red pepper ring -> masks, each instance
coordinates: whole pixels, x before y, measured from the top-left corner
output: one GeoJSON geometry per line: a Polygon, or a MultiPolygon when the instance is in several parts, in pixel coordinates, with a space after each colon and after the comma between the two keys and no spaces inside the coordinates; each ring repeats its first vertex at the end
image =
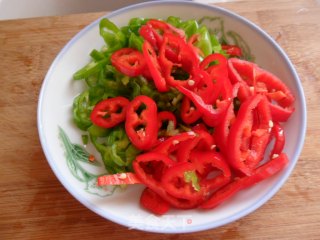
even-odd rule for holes
{"type": "Polygon", "coordinates": [[[123,97],[119,96],[117,97],[111,98],[103,100],[96,104],[91,113],[90,116],[91,121],[96,125],[105,128],[111,128],[117,125],[125,120],[126,116],[126,110],[128,103],[129,105],[129,100],[123,97]]]}
{"type": "Polygon", "coordinates": [[[160,20],[154,19],[150,19],[146,24],[151,26],[155,29],[157,30],[161,33],[168,33],[168,32],[180,37],[183,38],[185,37],[185,32],[181,29],[177,28],[173,26],[172,25],[160,20]]]}
{"type": "Polygon", "coordinates": [[[196,133],[194,132],[184,132],[170,137],[155,147],[152,151],[164,154],[168,156],[179,148],[182,143],[191,139],[193,139],[196,137],[196,133]]]}
{"type": "Polygon", "coordinates": [[[180,198],[192,201],[198,201],[204,198],[204,193],[202,188],[196,189],[192,181],[187,182],[185,174],[189,172],[194,174],[195,178],[198,178],[196,173],[194,164],[187,162],[181,162],[169,168],[165,171],[161,181],[162,185],[167,192],[171,195],[177,198],[180,198]]]}
{"type": "Polygon", "coordinates": [[[254,170],[251,176],[247,176],[240,178],[236,179],[232,182],[212,194],[212,195],[209,199],[200,205],[201,208],[206,209],[211,209],[215,207],[229,199],[233,196],[240,191],[244,189],[252,186],[274,175],[279,172],[286,167],[289,161],[285,153],[281,153],[279,156],[268,161],[268,162],[254,170]]]}
{"type": "Polygon", "coordinates": [[[190,161],[190,156],[191,152],[196,150],[199,151],[207,151],[214,150],[215,146],[214,144],[214,140],[210,133],[206,130],[202,130],[200,129],[198,130],[194,130],[196,134],[196,137],[187,141],[184,142],[180,145],[178,150],[176,156],[178,162],[185,162],[190,161]]]}
{"type": "Polygon", "coordinates": [[[256,81],[258,83],[264,83],[267,89],[267,96],[278,103],[281,107],[291,107],[295,100],[295,98],[289,89],[279,78],[267,71],[258,67],[257,66],[257,70],[256,81]]]}
{"type": "Polygon", "coordinates": [[[228,140],[228,159],[230,164],[236,169],[247,175],[251,175],[252,172],[263,158],[266,148],[270,138],[270,133],[269,128],[271,117],[268,101],[264,95],[259,94],[250,98],[241,105],[236,118],[230,130],[228,140]]]}
{"type": "Polygon", "coordinates": [[[188,46],[184,39],[178,36],[169,33],[165,33],[163,37],[163,42],[160,49],[159,54],[159,61],[163,71],[167,84],[171,86],[175,86],[179,85],[189,88],[193,88],[197,85],[193,70],[194,70],[195,66],[198,66],[199,62],[198,56],[194,52],[192,48],[188,46]],[[187,74],[189,74],[187,79],[178,79],[172,74],[175,66],[178,67],[187,74]],[[178,46],[174,48],[171,46],[178,46]]]}
{"type": "Polygon", "coordinates": [[[125,129],[128,136],[130,140],[134,146],[141,150],[148,150],[156,143],[158,131],[157,106],[153,99],[147,96],[140,95],[135,98],[128,104],[126,114],[125,129]]]}
{"type": "Polygon", "coordinates": [[[165,170],[175,165],[177,163],[172,160],[165,154],[154,152],[149,152],[139,155],[133,162],[133,168],[137,176],[140,180],[143,183],[157,194],[164,200],[172,206],[176,208],[183,209],[190,209],[195,207],[199,205],[199,202],[195,201],[192,201],[180,198],[176,198],[166,192],[166,191],[162,186],[160,182],[165,170]]]}
{"type": "MultiPolygon", "coordinates": [[[[228,60],[229,68],[229,74],[232,81],[239,82],[243,81],[247,83],[253,93],[259,93],[267,95],[269,99],[277,103],[277,111],[290,112],[286,110],[291,108],[293,112],[292,104],[295,102],[295,98],[287,86],[277,77],[271,73],[259,67],[255,64],[251,62],[246,61],[235,58],[231,58],[228,60]]],[[[279,119],[287,119],[284,117],[279,117],[279,119]]],[[[277,118],[277,116],[274,117],[277,118]]]]}
{"type": "Polygon", "coordinates": [[[206,71],[210,74],[214,76],[220,75],[222,74],[226,76],[228,76],[228,70],[227,66],[228,62],[226,57],[221,54],[216,53],[208,55],[200,64],[200,67],[201,69],[206,71]],[[212,65],[210,64],[214,63],[214,65],[212,65]]]}
{"type": "Polygon", "coordinates": [[[212,191],[216,190],[220,188],[229,182],[231,178],[231,172],[229,167],[222,155],[216,152],[212,151],[192,151],[190,155],[190,161],[194,164],[196,169],[200,176],[200,184],[201,188],[203,188],[206,195],[212,191]]]}
{"type": "Polygon", "coordinates": [[[194,68],[193,70],[194,80],[196,84],[195,88],[192,90],[196,93],[202,98],[205,103],[211,103],[215,101],[221,93],[219,88],[218,88],[216,82],[215,84],[213,80],[211,77],[206,71],[202,70],[199,68],[194,68]]]}
{"type": "Polygon", "coordinates": [[[142,54],[142,53],[135,49],[131,48],[122,48],[122,49],[115,51],[111,56],[111,62],[114,67],[120,72],[128,76],[133,77],[138,76],[142,74],[144,69],[145,69],[146,63],[142,54]]]}
{"type": "Polygon", "coordinates": [[[172,160],[167,155],[155,152],[149,152],[142,154],[138,155],[134,161],[133,162],[133,168],[136,175],[143,184],[144,184],[153,190],[160,188],[159,184],[160,184],[162,176],[163,176],[165,170],[171,167],[177,163],[172,160]]]}
{"type": "Polygon", "coordinates": [[[181,104],[180,113],[181,118],[183,122],[187,124],[191,124],[195,122],[201,118],[201,114],[199,110],[194,106],[193,107],[192,103],[189,98],[185,97],[184,97],[181,104]]]}
{"type": "Polygon", "coordinates": [[[150,43],[155,50],[159,50],[163,42],[163,35],[166,33],[170,33],[180,37],[180,38],[184,38],[185,34],[183,30],[176,28],[173,26],[163,21],[155,19],[150,19],[146,24],[146,25],[141,26],[139,32],[142,37],[150,43]]]}
{"type": "Polygon", "coordinates": [[[190,90],[181,86],[176,86],[176,87],[179,91],[185,95],[192,101],[202,114],[203,116],[207,118],[206,124],[213,127],[217,125],[218,125],[227,109],[231,102],[231,99],[232,98],[217,102],[217,108],[214,108],[213,105],[205,103],[201,96],[190,90]]]}
{"type": "Polygon", "coordinates": [[[172,112],[168,111],[162,111],[158,113],[158,127],[160,130],[165,122],[170,122],[170,120],[173,124],[173,128],[175,129],[177,125],[176,117],[175,116],[172,112]]]}

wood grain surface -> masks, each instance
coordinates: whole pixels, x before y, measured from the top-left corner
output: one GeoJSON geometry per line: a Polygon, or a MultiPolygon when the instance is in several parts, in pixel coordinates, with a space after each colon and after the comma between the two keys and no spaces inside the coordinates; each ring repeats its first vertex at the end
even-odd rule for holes
{"type": "Polygon", "coordinates": [[[253,213],[231,224],[215,229],[196,233],[171,235],[147,233],[135,230],[130,230],[102,218],[83,206],[66,191],[50,169],[39,142],[36,119],[37,102],[41,85],[51,63],[63,46],[81,29],[105,13],[95,13],[4,21],[0,21],[0,140],[0,239],[138,239],[276,239],[320,239],[320,118],[320,70],[319,66],[320,52],[320,2],[315,0],[240,1],[226,1],[216,4],[244,16],[261,27],[275,39],[287,53],[295,66],[303,84],[308,110],[308,128],[304,147],[297,165],[289,179],[277,194],[263,206],[253,213]]]}

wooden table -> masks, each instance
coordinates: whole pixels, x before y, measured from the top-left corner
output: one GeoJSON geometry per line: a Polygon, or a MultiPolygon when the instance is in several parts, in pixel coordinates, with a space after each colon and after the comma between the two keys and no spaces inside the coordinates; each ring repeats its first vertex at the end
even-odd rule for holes
{"type": "Polygon", "coordinates": [[[254,22],[268,32],[280,44],[290,57],[300,76],[304,89],[308,107],[308,127],[305,145],[295,170],[280,191],[265,205],[253,213],[233,223],[217,229],[185,235],[170,235],[146,233],[135,230],[131,230],[104,219],[83,206],[66,191],[54,175],[47,162],[39,142],[36,121],[36,114],[39,91],[45,75],[52,61],[67,41],[85,26],[105,13],[97,13],[5,21],[0,21],[0,134],[1,138],[0,151],[0,191],[0,239],[91,239],[95,238],[114,239],[261,239],[320,239],[320,144],[320,59],[320,2],[315,0],[247,1],[239,0],[216,4],[238,13],[254,22]]]}

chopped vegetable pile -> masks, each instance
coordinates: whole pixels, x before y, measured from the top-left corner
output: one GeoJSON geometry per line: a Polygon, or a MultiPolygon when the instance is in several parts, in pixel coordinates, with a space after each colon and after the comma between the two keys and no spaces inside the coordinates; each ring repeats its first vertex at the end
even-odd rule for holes
{"type": "Polygon", "coordinates": [[[140,197],[141,206],[156,214],[165,214],[170,208],[187,209],[196,208],[211,209],[233,196],[238,192],[274,175],[286,167],[289,161],[283,150],[285,142],[284,130],[281,123],[286,122],[294,111],[294,97],[286,85],[277,77],[246,59],[240,46],[227,43],[225,38],[221,38],[194,20],[183,21],[175,16],[164,20],[135,18],[131,19],[127,26],[120,28],[107,19],[100,20],[100,34],[107,45],[101,50],[93,50],[90,54],[92,61],[73,75],[76,80],[84,79],[88,88],[74,99],[73,110],[74,121],[78,127],[86,132],[82,139],[90,140],[101,155],[105,167],[110,175],[98,177],[98,185],[144,184],[146,188],[140,197]],[[266,150],[271,145],[271,154],[266,150]]]}

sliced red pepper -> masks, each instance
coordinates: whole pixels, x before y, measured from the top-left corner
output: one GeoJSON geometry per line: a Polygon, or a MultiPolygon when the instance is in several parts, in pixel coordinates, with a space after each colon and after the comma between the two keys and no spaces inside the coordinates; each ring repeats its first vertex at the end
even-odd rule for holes
{"type": "Polygon", "coordinates": [[[272,120],[276,122],[286,122],[290,117],[293,113],[295,109],[294,109],[293,105],[292,107],[288,107],[284,108],[278,105],[272,104],[270,101],[269,105],[272,117],[272,120]]]}
{"type": "Polygon", "coordinates": [[[170,33],[180,37],[183,38],[185,37],[185,35],[184,31],[173,26],[172,25],[160,20],[154,19],[150,19],[147,23],[147,25],[150,25],[160,33],[164,34],[165,33],[170,33]]]}
{"type": "Polygon", "coordinates": [[[229,167],[222,155],[216,152],[212,151],[193,151],[190,156],[191,161],[195,166],[198,172],[201,177],[200,184],[201,188],[203,188],[206,194],[214,190],[216,190],[223,186],[229,182],[231,178],[231,172],[229,167]]]}
{"type": "Polygon", "coordinates": [[[216,53],[208,55],[202,62],[201,61],[200,68],[206,71],[211,75],[214,76],[218,76],[222,75],[226,77],[228,76],[228,71],[227,67],[228,61],[226,57],[221,54],[216,53]]]}
{"type": "Polygon", "coordinates": [[[183,38],[185,37],[185,34],[183,30],[176,28],[173,26],[163,21],[155,19],[150,19],[147,23],[140,28],[139,32],[142,37],[146,40],[149,41],[155,50],[159,50],[162,44],[163,40],[163,35],[166,33],[170,33],[180,37],[183,38]]]}
{"type": "Polygon", "coordinates": [[[221,45],[222,49],[226,51],[226,53],[232,57],[240,57],[242,56],[242,52],[241,48],[236,45],[222,45],[222,47],[221,45]]]}
{"type": "Polygon", "coordinates": [[[235,58],[229,58],[228,61],[229,76],[232,83],[240,82],[244,81],[245,82],[250,86],[255,86],[256,82],[256,78],[258,66],[255,63],[235,58]]]}
{"type": "Polygon", "coordinates": [[[168,88],[159,63],[158,58],[155,51],[152,47],[150,43],[148,41],[144,41],[143,46],[143,56],[144,56],[151,75],[153,79],[154,83],[156,87],[159,92],[164,92],[168,91],[168,88]]]}
{"type": "Polygon", "coordinates": [[[235,101],[236,98],[235,105],[232,101],[228,108],[220,123],[215,127],[213,135],[215,141],[219,148],[222,153],[226,156],[229,154],[227,144],[228,146],[228,138],[230,130],[231,127],[236,117],[236,112],[237,112],[240,105],[243,101],[239,99],[239,95],[241,90],[241,88],[243,91],[241,92],[246,94],[245,100],[250,96],[249,93],[245,93],[245,88],[242,88],[243,84],[243,83],[238,82],[233,85],[232,97],[235,101]]]}
{"type": "Polygon", "coordinates": [[[197,201],[204,197],[204,193],[202,188],[196,189],[192,181],[187,182],[185,174],[189,172],[194,174],[195,178],[197,178],[197,173],[196,173],[194,164],[187,162],[183,162],[175,165],[167,169],[164,174],[162,178],[162,184],[165,190],[171,195],[178,198],[186,199],[192,201],[197,201]]]}
{"type": "Polygon", "coordinates": [[[171,112],[167,111],[162,111],[158,113],[158,128],[161,129],[164,123],[171,121],[173,123],[173,127],[176,128],[177,123],[175,115],[171,112]]]}
{"type": "Polygon", "coordinates": [[[209,104],[215,102],[219,96],[220,94],[220,89],[218,90],[217,86],[214,82],[210,75],[205,71],[200,69],[201,68],[194,68],[193,73],[196,85],[196,87],[192,90],[202,98],[204,102],[209,104]]]}
{"type": "Polygon", "coordinates": [[[126,110],[128,103],[129,105],[129,100],[123,97],[119,96],[117,97],[106,99],[101,101],[97,104],[95,106],[91,113],[90,118],[93,123],[98,126],[105,128],[111,128],[117,125],[125,120],[126,114],[126,110]]]}
{"type": "Polygon", "coordinates": [[[242,178],[235,179],[235,180],[219,190],[214,193],[207,201],[203,203],[200,207],[204,209],[212,209],[233,196],[240,191],[244,189],[254,185],[274,175],[280,171],[285,168],[289,161],[286,154],[282,153],[277,157],[270,160],[268,162],[254,170],[253,174],[250,176],[246,176],[242,178]]]}
{"type": "Polygon", "coordinates": [[[275,154],[280,154],[282,151],[284,147],[285,143],[285,138],[284,131],[282,127],[279,123],[275,122],[273,122],[273,126],[271,131],[273,136],[274,136],[275,140],[272,152],[271,151],[271,156],[273,156],[275,154]]]}
{"type": "Polygon", "coordinates": [[[175,86],[179,85],[184,86],[188,88],[193,88],[195,85],[195,78],[194,80],[195,75],[193,71],[194,67],[198,65],[199,61],[198,57],[193,51],[187,44],[183,38],[177,36],[172,34],[166,33],[164,35],[163,42],[160,49],[159,56],[159,61],[163,71],[167,84],[171,86],[175,86]],[[188,74],[189,74],[188,79],[176,79],[172,74],[174,66],[179,67],[188,74]],[[177,47],[173,51],[172,44],[177,47]],[[177,61],[173,62],[172,60],[177,61]]]}
{"type": "Polygon", "coordinates": [[[263,158],[270,136],[269,125],[271,120],[271,116],[268,101],[265,96],[258,94],[249,99],[241,105],[236,118],[230,130],[228,140],[228,150],[229,154],[228,159],[231,165],[236,169],[247,175],[251,175],[253,170],[263,158]]]}
{"type": "Polygon", "coordinates": [[[137,177],[135,173],[128,172],[126,173],[118,173],[116,174],[99,176],[97,179],[97,184],[98,186],[113,185],[132,184],[136,184],[141,183],[140,179],[137,177]]]}
{"type": "Polygon", "coordinates": [[[162,215],[169,211],[170,207],[170,204],[159,196],[158,194],[149,188],[145,188],[142,193],[140,199],[140,204],[146,209],[157,215],[162,215]]]}
{"type": "Polygon", "coordinates": [[[227,156],[229,152],[228,151],[228,138],[230,130],[230,128],[235,119],[234,106],[234,105],[235,104],[231,103],[228,108],[221,121],[216,127],[213,134],[215,140],[220,150],[223,154],[227,156]]]}
{"type": "Polygon", "coordinates": [[[139,155],[133,162],[133,168],[137,176],[145,185],[151,189],[156,193],[164,200],[168,202],[172,206],[181,209],[190,209],[196,207],[199,203],[196,201],[192,201],[180,198],[176,198],[166,192],[160,182],[163,175],[166,170],[177,163],[172,160],[165,154],[154,152],[149,152],[139,155]]]}
{"type": "Polygon", "coordinates": [[[122,48],[122,49],[115,51],[111,56],[111,62],[114,67],[120,72],[128,76],[133,77],[138,76],[142,74],[146,66],[146,62],[145,61],[142,53],[135,49],[131,48],[122,48]]]}
{"type": "Polygon", "coordinates": [[[287,86],[277,77],[269,72],[266,71],[258,67],[256,79],[257,83],[263,83],[265,86],[267,92],[267,96],[272,100],[276,101],[280,106],[285,107],[291,107],[295,99],[293,95],[287,86]]]}
{"type": "Polygon", "coordinates": [[[131,101],[127,107],[126,115],[125,128],[127,134],[130,140],[134,146],[141,150],[145,150],[149,149],[156,143],[158,131],[157,106],[155,102],[149,97],[143,95],[139,95],[131,101]]]}
{"type": "Polygon", "coordinates": [[[255,169],[253,175],[249,177],[245,177],[245,181],[243,185],[244,188],[250,187],[261,181],[270,177],[277,173],[286,167],[289,162],[289,160],[286,154],[282,153],[276,156],[272,156],[270,160],[264,164],[255,169]]]}
{"type": "Polygon", "coordinates": [[[200,208],[205,209],[211,209],[215,207],[229,199],[241,190],[243,189],[243,179],[237,179],[233,181],[220,189],[212,194],[209,199],[200,205],[200,208]]]}
{"type": "Polygon", "coordinates": [[[247,61],[234,58],[230,58],[229,61],[229,73],[232,80],[240,82],[242,81],[246,82],[253,93],[261,93],[266,95],[270,99],[271,105],[275,105],[275,109],[273,112],[273,120],[278,121],[281,119],[287,119],[294,110],[292,105],[295,99],[293,95],[289,89],[280,79],[269,72],[260,68],[255,64],[247,61]],[[282,115],[278,118],[277,113],[282,115]],[[274,104],[275,101],[278,105],[274,104]],[[288,116],[283,116],[287,114],[288,116]]]}
{"type": "Polygon", "coordinates": [[[206,124],[213,127],[214,126],[218,125],[227,109],[231,102],[231,97],[229,100],[229,98],[225,100],[216,102],[217,107],[216,108],[211,104],[206,104],[202,98],[196,93],[188,89],[181,86],[177,86],[176,88],[182,93],[188,97],[195,105],[206,119],[207,119],[206,124]]]}
{"type": "Polygon", "coordinates": [[[135,160],[133,162],[133,168],[135,173],[140,180],[140,181],[153,190],[154,190],[161,187],[159,185],[160,183],[163,175],[166,170],[176,164],[176,163],[167,156],[164,154],[153,152],[149,152],[147,153],[141,154],[137,156],[135,160]]]}
{"type": "Polygon", "coordinates": [[[189,99],[190,98],[184,97],[181,104],[180,113],[181,118],[183,122],[187,124],[191,124],[195,122],[201,118],[201,114],[199,110],[195,107],[189,99]]]}
{"type": "Polygon", "coordinates": [[[156,146],[153,150],[155,152],[164,154],[168,156],[172,153],[176,151],[183,142],[187,141],[196,137],[196,133],[194,132],[184,132],[171,137],[170,137],[163,142],[156,146]]]}
{"type": "Polygon", "coordinates": [[[148,25],[144,25],[140,28],[139,32],[142,37],[147,41],[148,41],[155,50],[157,50],[160,48],[162,41],[162,36],[153,29],[152,26],[148,25]]]}
{"type": "Polygon", "coordinates": [[[199,151],[209,151],[214,149],[215,147],[213,138],[209,132],[205,130],[195,130],[194,132],[196,133],[196,137],[187,141],[185,141],[179,145],[179,149],[177,151],[176,157],[178,162],[186,162],[190,160],[190,156],[191,152],[196,150],[199,151]]]}

